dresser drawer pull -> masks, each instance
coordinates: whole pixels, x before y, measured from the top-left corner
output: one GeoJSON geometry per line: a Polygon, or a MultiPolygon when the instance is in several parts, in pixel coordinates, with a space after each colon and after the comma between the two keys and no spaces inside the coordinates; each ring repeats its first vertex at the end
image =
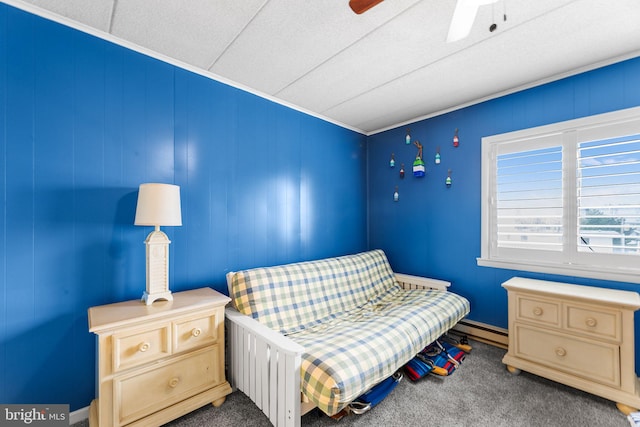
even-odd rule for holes
{"type": "Polygon", "coordinates": [[[593,327],[597,326],[597,320],[594,318],[591,317],[587,318],[585,322],[588,327],[593,327]]]}
{"type": "Polygon", "coordinates": [[[138,346],[138,350],[141,352],[145,352],[149,350],[151,346],[148,342],[143,342],[138,346]]]}
{"type": "Polygon", "coordinates": [[[540,307],[535,307],[533,310],[533,314],[536,316],[541,316],[543,313],[543,309],[540,307]]]}
{"type": "Polygon", "coordinates": [[[564,348],[560,347],[559,347],[555,349],[555,354],[559,357],[564,357],[566,354],[566,350],[564,348]]]}
{"type": "Polygon", "coordinates": [[[192,328],[191,335],[194,337],[198,337],[202,332],[201,328],[194,328],[193,330],[192,328]]]}
{"type": "Polygon", "coordinates": [[[179,383],[180,382],[179,378],[175,377],[169,381],[169,385],[171,388],[175,388],[179,383]]]}

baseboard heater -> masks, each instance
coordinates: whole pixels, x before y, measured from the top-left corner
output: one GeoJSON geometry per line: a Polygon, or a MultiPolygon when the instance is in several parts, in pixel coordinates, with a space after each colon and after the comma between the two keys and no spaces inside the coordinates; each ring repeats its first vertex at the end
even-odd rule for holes
{"type": "Polygon", "coordinates": [[[508,349],[508,330],[483,323],[465,319],[463,319],[454,326],[453,330],[465,334],[470,338],[482,342],[484,342],[501,348],[508,349]]]}

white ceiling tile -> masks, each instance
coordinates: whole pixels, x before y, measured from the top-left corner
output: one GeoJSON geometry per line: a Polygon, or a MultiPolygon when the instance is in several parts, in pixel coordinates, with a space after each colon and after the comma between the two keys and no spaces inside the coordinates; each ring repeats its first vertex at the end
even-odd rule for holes
{"type": "Polygon", "coordinates": [[[26,3],[30,3],[37,6],[101,31],[108,32],[114,1],[114,0],[93,1],[79,0],[25,0],[26,3]]]}
{"type": "Polygon", "coordinates": [[[260,9],[266,0],[162,0],[128,0],[118,2],[112,26],[112,33],[119,37],[168,56],[206,70],[243,29],[260,9]]]}
{"type": "Polygon", "coordinates": [[[445,8],[433,2],[422,2],[370,34],[336,55],[276,94],[277,96],[299,105],[303,105],[316,111],[323,111],[413,71],[417,68],[434,61],[446,54],[447,49],[441,42],[446,36],[448,15],[453,12],[453,8],[445,8]],[[433,22],[433,25],[425,25],[425,22],[433,22]]]}
{"type": "Polygon", "coordinates": [[[384,2],[361,15],[354,14],[348,6],[348,0],[318,0],[310,1],[288,0],[271,0],[251,24],[216,63],[210,71],[222,75],[233,75],[235,80],[270,94],[277,92],[374,30],[381,25],[417,2],[419,0],[397,0],[384,2]]]}

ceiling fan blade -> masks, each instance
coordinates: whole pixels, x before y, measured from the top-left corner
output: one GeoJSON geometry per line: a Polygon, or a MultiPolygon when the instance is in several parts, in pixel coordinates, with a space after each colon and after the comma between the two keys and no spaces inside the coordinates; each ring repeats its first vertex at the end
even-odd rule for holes
{"type": "Polygon", "coordinates": [[[361,14],[373,7],[382,2],[384,0],[350,0],[349,5],[353,11],[357,14],[361,14]]]}
{"type": "Polygon", "coordinates": [[[468,36],[472,27],[478,10],[480,6],[484,5],[493,4],[499,0],[457,0],[456,6],[450,26],[447,38],[447,42],[452,42],[460,40],[468,36]]]}

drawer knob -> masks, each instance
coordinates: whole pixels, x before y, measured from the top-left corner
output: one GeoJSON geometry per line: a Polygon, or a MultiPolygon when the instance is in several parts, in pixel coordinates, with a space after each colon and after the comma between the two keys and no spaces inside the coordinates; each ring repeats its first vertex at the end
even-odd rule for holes
{"type": "Polygon", "coordinates": [[[150,348],[150,344],[147,342],[143,342],[138,346],[138,350],[141,352],[145,352],[149,350],[150,348]]]}
{"type": "Polygon", "coordinates": [[[175,377],[169,381],[169,385],[171,388],[175,388],[179,383],[180,382],[179,378],[175,377]]]}
{"type": "Polygon", "coordinates": [[[560,347],[559,347],[555,349],[555,354],[560,357],[564,357],[566,354],[566,350],[564,348],[560,347]]]}
{"type": "Polygon", "coordinates": [[[533,310],[533,314],[536,316],[541,316],[543,313],[543,309],[540,307],[535,307],[533,310]]]}
{"type": "Polygon", "coordinates": [[[585,322],[588,327],[593,327],[597,326],[597,321],[595,318],[591,317],[588,317],[585,322]]]}
{"type": "Polygon", "coordinates": [[[194,337],[198,337],[202,332],[201,328],[194,328],[193,330],[192,328],[191,335],[194,337]]]}

